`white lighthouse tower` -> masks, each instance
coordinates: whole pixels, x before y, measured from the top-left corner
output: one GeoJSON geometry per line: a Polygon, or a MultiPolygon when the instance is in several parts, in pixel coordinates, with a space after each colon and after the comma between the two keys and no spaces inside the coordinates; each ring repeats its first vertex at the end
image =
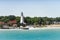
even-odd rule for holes
{"type": "Polygon", "coordinates": [[[23,12],[21,12],[21,16],[20,23],[23,23],[24,25],[24,19],[23,12]]]}
{"type": "Polygon", "coordinates": [[[23,12],[21,12],[21,16],[20,23],[21,24],[20,27],[23,27],[26,23],[25,24],[24,19],[23,12]]]}

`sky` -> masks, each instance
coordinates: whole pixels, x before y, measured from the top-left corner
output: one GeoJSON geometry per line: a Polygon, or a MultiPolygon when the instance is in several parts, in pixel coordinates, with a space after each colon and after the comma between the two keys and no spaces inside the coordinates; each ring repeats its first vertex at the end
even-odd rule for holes
{"type": "Polygon", "coordinates": [[[0,16],[6,16],[11,15],[20,16],[21,14],[22,11],[24,14],[24,16],[37,17],[60,17],[60,1],[58,0],[0,0],[0,16]]]}

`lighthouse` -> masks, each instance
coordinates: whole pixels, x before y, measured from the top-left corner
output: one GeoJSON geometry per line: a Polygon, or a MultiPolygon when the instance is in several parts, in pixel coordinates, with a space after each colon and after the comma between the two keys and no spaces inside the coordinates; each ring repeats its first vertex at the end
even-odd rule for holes
{"type": "Polygon", "coordinates": [[[20,27],[24,27],[24,26],[26,23],[25,24],[24,19],[23,12],[21,12],[20,24],[20,27]]]}

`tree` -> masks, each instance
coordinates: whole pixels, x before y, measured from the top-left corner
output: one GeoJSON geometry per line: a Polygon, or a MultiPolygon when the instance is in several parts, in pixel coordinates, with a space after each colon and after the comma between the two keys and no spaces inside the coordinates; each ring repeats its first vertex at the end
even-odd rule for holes
{"type": "Polygon", "coordinates": [[[15,20],[17,18],[13,15],[9,15],[11,16],[8,16],[9,20],[15,20]]]}
{"type": "Polygon", "coordinates": [[[37,23],[38,25],[39,19],[38,17],[34,17],[33,19],[34,23],[37,23]]]}
{"type": "Polygon", "coordinates": [[[25,17],[25,20],[24,20],[27,24],[31,24],[31,18],[29,17],[25,17]]]}
{"type": "Polygon", "coordinates": [[[56,21],[59,22],[60,22],[60,17],[56,17],[56,21]]]}
{"type": "Polygon", "coordinates": [[[3,16],[5,17],[1,19],[3,22],[7,23],[9,21],[8,16],[3,16]]]}
{"type": "Polygon", "coordinates": [[[20,17],[17,16],[16,19],[17,23],[20,23],[20,17]]]}
{"type": "Polygon", "coordinates": [[[1,20],[5,17],[4,16],[0,16],[0,21],[3,21],[1,20]]]}

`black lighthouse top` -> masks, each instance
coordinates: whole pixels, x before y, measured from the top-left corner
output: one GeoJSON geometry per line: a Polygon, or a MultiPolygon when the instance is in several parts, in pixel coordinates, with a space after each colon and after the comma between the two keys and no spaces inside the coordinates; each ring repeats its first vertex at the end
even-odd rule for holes
{"type": "Polygon", "coordinates": [[[21,16],[23,16],[23,12],[21,12],[21,16]]]}

